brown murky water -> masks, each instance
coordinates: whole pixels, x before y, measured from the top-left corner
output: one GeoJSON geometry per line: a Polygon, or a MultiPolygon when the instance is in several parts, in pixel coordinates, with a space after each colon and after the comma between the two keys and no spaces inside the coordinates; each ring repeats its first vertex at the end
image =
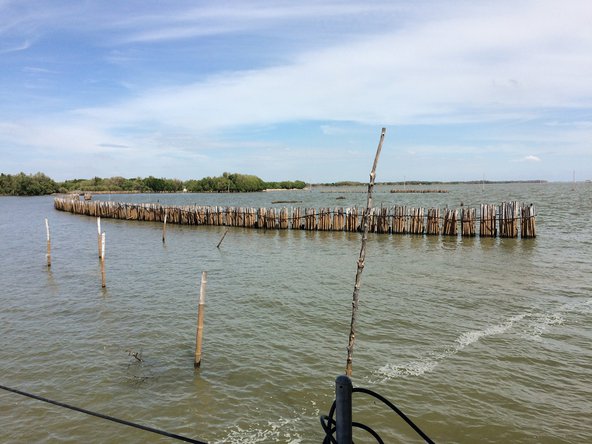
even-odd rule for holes
{"type": "MultiPolygon", "coordinates": [[[[0,384],[206,441],[246,443],[271,442],[309,443],[323,440],[318,416],[327,413],[334,396],[334,380],[344,369],[354,277],[361,236],[347,233],[230,229],[220,249],[215,248],[226,228],[167,226],[167,245],[161,243],[161,224],[102,220],[107,237],[107,288],[101,290],[95,219],[54,211],[51,198],[2,198],[0,204],[0,384]],[[200,274],[208,270],[203,364],[198,372],[192,368],[200,274]],[[45,217],[49,218],[52,235],[52,268],[45,267],[45,217]],[[130,351],[142,353],[143,363],[129,356],[130,351]]],[[[354,364],[354,385],[374,389],[394,402],[437,442],[556,443],[586,442],[592,440],[592,227],[592,184],[531,184],[448,186],[449,194],[398,195],[379,188],[374,204],[436,207],[498,203],[507,199],[536,203],[539,236],[533,240],[370,235],[363,281],[354,364]]],[[[164,438],[0,391],[0,442],[171,442],[164,438]]],[[[310,191],[223,195],[160,195],[110,196],[115,200],[219,205],[270,206],[272,200],[301,200],[300,207],[364,205],[364,193],[325,193],[310,191]]],[[[396,416],[362,395],[354,397],[354,419],[365,421],[379,431],[386,442],[419,442],[396,416]]],[[[372,442],[361,433],[355,442],[372,442]]]]}

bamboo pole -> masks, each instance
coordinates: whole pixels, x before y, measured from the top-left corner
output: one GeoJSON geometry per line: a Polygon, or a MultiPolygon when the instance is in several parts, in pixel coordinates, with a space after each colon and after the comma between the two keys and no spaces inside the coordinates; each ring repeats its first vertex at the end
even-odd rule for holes
{"type": "Polygon", "coordinates": [[[47,267],[51,267],[51,244],[49,226],[48,220],[46,217],[45,219],[46,232],[47,242],[47,252],[46,256],[47,262],[47,267]]]}
{"type": "Polygon", "coordinates": [[[162,238],[162,242],[165,243],[166,241],[166,228],[167,218],[168,214],[166,213],[165,212],[164,218],[163,229],[162,238]]]}
{"type": "Polygon", "coordinates": [[[98,243],[98,255],[100,259],[101,257],[102,244],[101,227],[101,222],[100,217],[101,216],[97,217],[97,229],[98,237],[97,235],[98,243]]]}
{"type": "Polygon", "coordinates": [[[102,288],[106,288],[105,264],[105,235],[104,231],[101,235],[101,270],[102,284],[102,288]]]}
{"type": "Polygon", "coordinates": [[[366,247],[369,228],[369,221],[370,211],[372,207],[372,194],[374,186],[376,173],[376,169],[385,135],[386,128],[382,128],[380,139],[377,149],[372,169],[370,175],[370,179],[368,187],[367,205],[366,210],[363,215],[363,231],[361,247],[358,261],[352,300],[352,310],[350,331],[347,349],[347,356],[345,374],[350,378],[352,374],[353,351],[355,343],[355,338],[356,320],[359,302],[359,294],[361,283],[361,276],[364,268],[365,262],[366,247]]]}
{"type": "Polygon", "coordinates": [[[207,272],[203,271],[201,278],[200,292],[198,310],[197,326],[196,335],[196,344],[194,364],[194,368],[198,368],[201,366],[202,350],[203,328],[204,316],[205,298],[207,278],[207,272]]]}

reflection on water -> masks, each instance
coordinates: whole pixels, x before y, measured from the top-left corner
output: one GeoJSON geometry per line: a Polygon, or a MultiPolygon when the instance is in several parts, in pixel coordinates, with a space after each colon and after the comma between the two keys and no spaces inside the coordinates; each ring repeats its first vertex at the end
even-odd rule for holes
{"type": "MultiPolygon", "coordinates": [[[[52,210],[52,198],[0,198],[0,366],[3,384],[159,428],[213,442],[318,442],[322,435],[317,416],[327,412],[333,398],[334,378],[343,371],[360,234],[354,233],[250,230],[231,227],[220,249],[216,247],[226,228],[167,225],[167,242],[162,244],[162,224],[103,219],[102,225],[107,234],[107,289],[101,289],[100,267],[96,253],[96,220],[52,210]],[[200,371],[192,369],[200,275],[208,270],[203,362],[200,371]],[[52,268],[45,267],[45,217],[49,218],[52,231],[52,268]]],[[[370,387],[395,402],[437,442],[585,442],[592,434],[589,417],[591,342],[592,301],[590,285],[592,230],[586,216],[590,207],[592,187],[580,186],[572,193],[570,184],[450,186],[447,194],[392,194],[380,186],[375,202],[413,206],[473,206],[513,199],[535,203],[538,213],[538,238],[530,240],[392,235],[370,235],[362,287],[354,365],[354,385],[370,387]]],[[[155,437],[0,392],[0,429],[6,442],[94,441],[101,442],[144,442],[155,437]]],[[[273,200],[303,200],[302,207],[365,205],[364,193],[324,193],[313,191],[242,194],[132,195],[115,197],[128,202],[153,201],[175,204],[270,206],[273,200]]],[[[406,427],[371,403],[358,400],[355,415],[379,430],[386,442],[414,442],[406,427]]]]}

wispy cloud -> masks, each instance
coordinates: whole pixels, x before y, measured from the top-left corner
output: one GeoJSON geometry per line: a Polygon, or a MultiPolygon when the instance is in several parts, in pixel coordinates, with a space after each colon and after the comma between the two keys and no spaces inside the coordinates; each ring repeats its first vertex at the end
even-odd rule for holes
{"type": "Polygon", "coordinates": [[[144,92],[141,96],[103,109],[88,109],[83,111],[96,118],[124,122],[157,121],[165,125],[202,129],[239,125],[253,125],[299,119],[319,120],[323,119],[394,124],[425,123],[455,123],[496,120],[536,114],[537,109],[592,105],[592,98],[587,73],[592,75],[592,60],[584,49],[592,47],[592,36],[571,23],[592,23],[592,8],[573,8],[558,18],[550,4],[536,9],[519,5],[497,11],[480,10],[465,17],[417,24],[414,28],[360,39],[354,42],[299,54],[291,64],[247,71],[223,73],[197,83],[144,92]],[[560,35],[559,43],[550,43],[560,35]],[[521,25],[530,22],[528,30],[521,25]]]}
{"type": "Polygon", "coordinates": [[[27,40],[21,42],[12,44],[8,43],[0,44],[0,54],[7,54],[7,53],[23,51],[31,47],[31,42],[27,40]]]}
{"type": "Polygon", "coordinates": [[[30,66],[26,66],[21,70],[25,73],[30,74],[58,74],[59,72],[55,70],[51,70],[46,68],[30,66]]]}
{"type": "Polygon", "coordinates": [[[350,18],[358,21],[361,14],[391,14],[408,9],[398,4],[390,2],[380,2],[352,3],[347,1],[315,2],[277,2],[273,3],[256,1],[245,7],[243,2],[228,2],[224,4],[212,4],[190,9],[180,8],[156,15],[152,14],[136,16],[130,19],[116,20],[114,25],[123,31],[122,39],[126,42],[151,42],[182,39],[203,36],[242,32],[254,30],[260,33],[266,33],[266,29],[278,29],[296,23],[306,27],[309,20],[324,20],[328,18],[332,21],[339,19],[350,18]]]}
{"type": "Polygon", "coordinates": [[[528,155],[523,158],[522,161],[531,162],[541,162],[541,158],[537,156],[532,155],[528,155]]]}
{"type": "Polygon", "coordinates": [[[592,129],[592,121],[587,121],[578,120],[574,121],[568,121],[566,122],[554,121],[546,123],[545,125],[551,127],[568,127],[586,129],[592,129]]]}

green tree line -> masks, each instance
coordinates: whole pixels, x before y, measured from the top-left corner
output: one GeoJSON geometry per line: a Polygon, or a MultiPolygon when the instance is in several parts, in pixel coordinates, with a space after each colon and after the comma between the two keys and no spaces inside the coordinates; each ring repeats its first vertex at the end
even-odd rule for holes
{"type": "Polygon", "coordinates": [[[177,179],[158,178],[151,176],[144,178],[125,178],[121,177],[82,179],[75,179],[57,182],[42,173],[27,175],[22,172],[16,175],[0,174],[0,195],[28,196],[58,193],[91,192],[180,192],[184,191],[193,192],[253,192],[268,189],[303,189],[306,184],[302,181],[265,182],[257,176],[234,173],[225,173],[218,177],[207,177],[197,180],[182,181],[177,179]]]}
{"type": "Polygon", "coordinates": [[[59,191],[59,185],[52,179],[42,173],[37,173],[33,175],[27,175],[22,172],[16,175],[12,175],[0,174],[0,195],[6,195],[23,196],[42,195],[51,194],[59,191]]]}

